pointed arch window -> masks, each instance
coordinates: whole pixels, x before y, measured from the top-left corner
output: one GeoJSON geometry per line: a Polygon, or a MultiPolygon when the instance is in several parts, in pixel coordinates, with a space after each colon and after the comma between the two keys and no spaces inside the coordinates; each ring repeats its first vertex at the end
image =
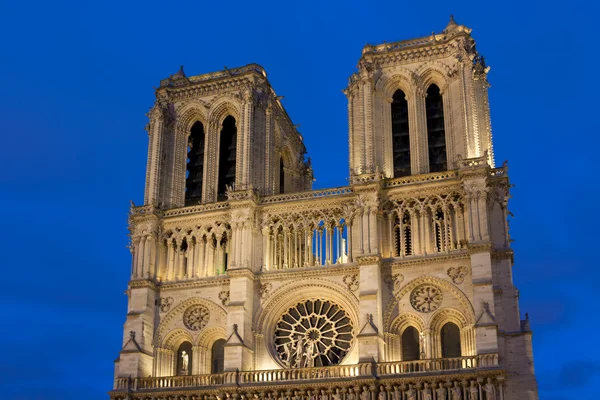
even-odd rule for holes
{"type": "Polygon", "coordinates": [[[186,188],[185,197],[185,204],[188,205],[195,204],[201,201],[203,185],[204,159],[205,139],[205,134],[203,125],[201,122],[197,122],[191,127],[188,143],[186,188]]]}
{"type": "Polygon", "coordinates": [[[192,362],[193,358],[192,347],[191,343],[185,340],[179,347],[177,351],[176,375],[192,375],[192,362]]]}
{"type": "Polygon", "coordinates": [[[416,328],[409,326],[404,331],[401,338],[402,342],[402,361],[407,361],[418,360],[420,357],[420,345],[419,334],[416,328]]]}
{"type": "Polygon", "coordinates": [[[445,358],[457,357],[461,357],[460,328],[455,324],[451,322],[447,322],[441,329],[440,337],[441,336],[442,357],[445,358]]]}
{"type": "Polygon", "coordinates": [[[394,93],[391,106],[392,130],[393,165],[394,171],[393,176],[396,177],[406,176],[411,174],[410,161],[410,143],[409,132],[408,109],[408,103],[405,94],[402,90],[398,90],[394,93]]]}
{"type": "Polygon", "coordinates": [[[448,169],[447,160],[445,130],[443,104],[443,100],[438,86],[432,83],[427,90],[426,103],[427,132],[428,142],[429,166],[429,171],[432,172],[446,171],[448,169]]]}
{"type": "Polygon", "coordinates": [[[281,194],[285,192],[285,173],[283,157],[281,157],[280,160],[279,179],[279,193],[281,194]]]}
{"type": "Polygon", "coordinates": [[[227,340],[223,339],[219,339],[213,344],[211,354],[211,373],[220,373],[224,371],[224,346],[227,340]]]}
{"type": "Polygon", "coordinates": [[[226,200],[226,190],[227,186],[233,186],[235,182],[236,166],[236,160],[237,132],[236,121],[234,117],[228,115],[223,122],[220,136],[218,180],[217,200],[219,201],[226,200]]]}

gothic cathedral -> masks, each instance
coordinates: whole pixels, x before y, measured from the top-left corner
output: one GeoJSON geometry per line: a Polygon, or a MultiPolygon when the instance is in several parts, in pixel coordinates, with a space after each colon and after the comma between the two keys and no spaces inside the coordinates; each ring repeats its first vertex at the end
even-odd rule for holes
{"type": "Polygon", "coordinates": [[[183,70],[161,81],[149,116],[149,142],[144,205],[131,207],[130,222],[132,262],[123,345],[116,362],[112,400],[513,400],[538,399],[529,322],[520,318],[517,290],[512,279],[513,256],[507,222],[510,185],[506,165],[495,167],[488,99],[487,66],[475,47],[470,29],[451,20],[442,33],[411,40],[365,46],[347,88],[350,186],[312,191],[313,173],[303,140],[267,79],[266,71],[256,64],[188,78],[183,70]]]}

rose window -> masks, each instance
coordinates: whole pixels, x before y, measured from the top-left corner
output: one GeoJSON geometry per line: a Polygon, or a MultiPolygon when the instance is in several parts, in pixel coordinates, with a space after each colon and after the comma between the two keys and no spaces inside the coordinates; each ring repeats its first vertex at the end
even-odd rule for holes
{"type": "Polygon", "coordinates": [[[442,292],[438,287],[431,285],[421,285],[413,290],[410,296],[410,300],[411,304],[415,310],[425,313],[428,313],[434,311],[441,305],[443,298],[442,292]]]}
{"type": "Polygon", "coordinates": [[[184,313],[183,317],[183,321],[186,327],[191,330],[196,331],[201,329],[206,326],[209,320],[209,310],[205,307],[201,305],[195,305],[188,308],[184,313]]]}
{"type": "Polygon", "coordinates": [[[284,313],[276,325],[274,337],[275,350],[279,359],[286,368],[299,368],[319,366],[326,366],[339,364],[349,351],[354,336],[352,323],[346,312],[338,305],[330,301],[318,299],[312,299],[297,304],[284,313]]]}

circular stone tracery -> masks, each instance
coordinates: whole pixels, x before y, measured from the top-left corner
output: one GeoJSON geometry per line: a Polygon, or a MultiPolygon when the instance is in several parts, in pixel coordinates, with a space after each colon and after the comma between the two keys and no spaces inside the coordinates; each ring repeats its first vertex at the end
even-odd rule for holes
{"type": "Polygon", "coordinates": [[[276,325],[274,336],[274,343],[276,352],[279,359],[285,367],[294,368],[335,365],[339,364],[349,351],[353,338],[353,325],[346,312],[338,305],[330,301],[319,299],[311,299],[297,304],[284,313],[276,325]]]}
{"type": "Polygon", "coordinates": [[[183,318],[184,325],[189,329],[195,331],[199,330],[206,326],[209,320],[210,313],[208,309],[201,305],[190,306],[184,313],[183,318]]]}
{"type": "Polygon", "coordinates": [[[443,298],[442,292],[438,287],[431,285],[421,285],[416,288],[411,292],[410,299],[411,304],[415,310],[425,313],[428,313],[436,310],[441,305],[443,298]]]}

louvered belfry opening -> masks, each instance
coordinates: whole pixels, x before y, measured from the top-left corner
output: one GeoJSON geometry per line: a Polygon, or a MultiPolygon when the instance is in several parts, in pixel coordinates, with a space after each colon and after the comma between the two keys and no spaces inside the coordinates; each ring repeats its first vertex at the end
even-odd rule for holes
{"type": "Polygon", "coordinates": [[[408,109],[408,103],[406,99],[405,94],[402,90],[397,90],[394,94],[391,106],[392,128],[393,165],[394,171],[394,177],[406,176],[411,174],[410,161],[410,145],[409,132],[408,109]]]}
{"type": "Polygon", "coordinates": [[[447,161],[446,144],[444,119],[443,102],[439,87],[433,83],[427,90],[426,103],[427,130],[429,162],[429,168],[430,172],[437,172],[448,170],[447,161]]]}
{"type": "Polygon", "coordinates": [[[285,174],[283,158],[280,158],[280,162],[279,181],[279,193],[284,193],[285,191],[285,174]]]}
{"type": "Polygon", "coordinates": [[[420,357],[420,345],[419,334],[416,328],[409,326],[404,331],[401,338],[402,342],[402,361],[407,361],[418,360],[420,357]]]}
{"type": "Polygon", "coordinates": [[[188,142],[187,167],[186,187],[185,198],[185,205],[191,205],[200,202],[202,198],[204,163],[205,139],[204,125],[200,122],[196,122],[191,129],[188,142]]]}
{"type": "Polygon", "coordinates": [[[236,121],[234,117],[228,115],[223,122],[220,137],[219,163],[217,200],[220,201],[226,200],[226,191],[227,185],[231,187],[235,184],[236,164],[236,157],[237,135],[236,121]]]}
{"type": "Polygon", "coordinates": [[[442,357],[446,358],[450,357],[461,357],[460,329],[455,323],[449,322],[442,327],[441,331],[441,335],[442,357]]]}

